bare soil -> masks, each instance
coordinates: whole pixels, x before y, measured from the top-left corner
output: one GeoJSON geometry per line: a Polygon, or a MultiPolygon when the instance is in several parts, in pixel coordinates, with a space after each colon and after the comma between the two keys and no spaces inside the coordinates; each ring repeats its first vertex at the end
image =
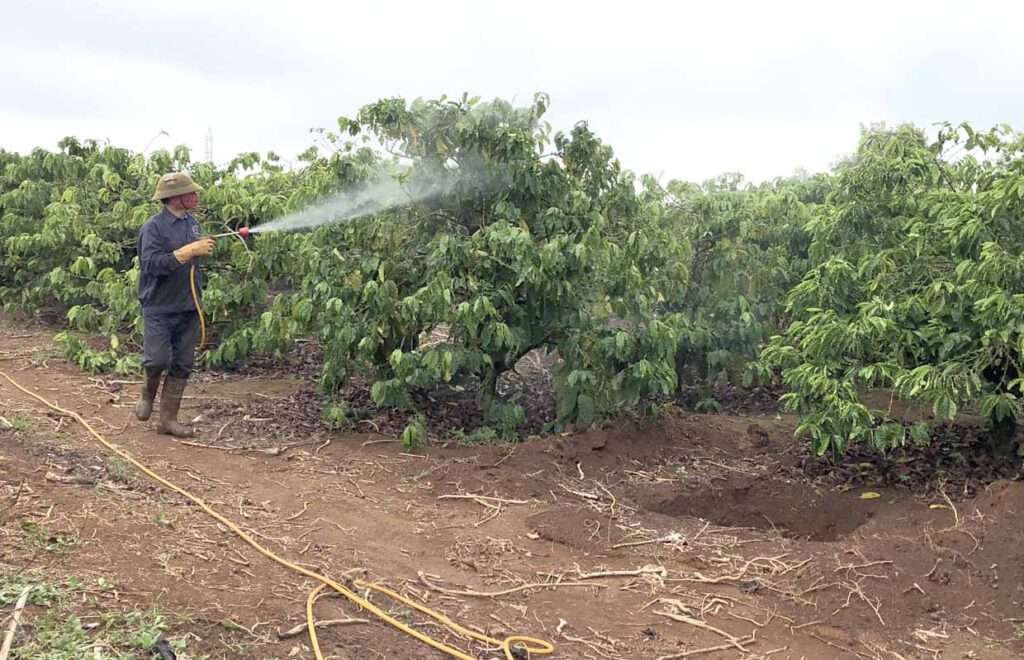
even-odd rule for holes
{"type": "MultiPolygon", "coordinates": [[[[137,383],[89,376],[56,359],[39,361],[37,348],[50,346],[49,333],[0,320],[0,369],[52,401],[85,415],[109,438],[160,473],[192,491],[284,556],[337,577],[350,570],[427,603],[454,620],[495,636],[526,634],[550,640],[562,658],[841,658],[1017,658],[1024,654],[1024,486],[1013,469],[970,458],[929,469],[925,450],[887,458],[856,456],[836,467],[808,459],[791,438],[795,420],[755,406],[750,413],[697,414],[675,408],[657,420],[622,419],[586,433],[530,439],[521,443],[467,446],[441,441],[414,453],[363,423],[366,433],[329,433],[322,429],[312,380],[292,370],[288,380],[267,370],[199,374],[188,391],[183,417],[197,419],[198,437],[184,442],[161,436],[132,416],[137,383]],[[464,592],[499,592],[538,583],[548,584],[493,597],[464,592]]],[[[303,622],[306,595],[316,584],[262,557],[192,505],[122,464],[72,421],[60,418],[0,380],[0,415],[13,424],[0,427],[0,562],[6,570],[43,568],[56,579],[69,576],[113,581],[108,606],[143,609],[153,605],[191,617],[176,622],[171,637],[188,635],[191,658],[313,658],[306,634],[281,640],[278,633],[303,622]],[[26,543],[23,520],[78,540],[66,555],[38,550],[26,543]]],[[[321,629],[324,651],[332,658],[442,658],[440,654],[369,616],[370,623],[321,629]]],[[[396,616],[481,658],[499,658],[495,650],[455,636],[376,594],[371,597],[396,616]]],[[[365,615],[339,597],[324,597],[316,607],[320,620],[365,615]]],[[[20,635],[29,633],[45,608],[28,606],[20,635]]]]}

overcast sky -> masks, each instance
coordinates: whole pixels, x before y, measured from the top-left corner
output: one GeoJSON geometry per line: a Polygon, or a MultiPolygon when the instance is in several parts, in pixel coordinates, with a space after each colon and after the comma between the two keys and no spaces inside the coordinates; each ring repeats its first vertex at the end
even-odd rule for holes
{"type": "Polygon", "coordinates": [[[163,129],[150,148],[187,144],[201,160],[207,127],[213,128],[215,161],[224,162],[240,151],[275,151],[290,159],[312,144],[311,127],[335,128],[336,119],[384,96],[482,95],[528,102],[537,90],[552,95],[549,119],[557,130],[584,119],[612,147],[626,168],[660,177],[701,180],[734,170],[755,181],[791,173],[797,166],[819,171],[855,147],[861,123],[911,121],[925,127],[935,122],[968,120],[983,128],[1003,121],[1024,129],[1024,1],[1006,1],[708,2],[571,2],[563,0],[332,2],[250,0],[246,2],[113,0],[6,0],[0,22],[0,147],[21,152],[37,146],[53,149],[62,136],[103,139],[140,151],[163,129]]]}

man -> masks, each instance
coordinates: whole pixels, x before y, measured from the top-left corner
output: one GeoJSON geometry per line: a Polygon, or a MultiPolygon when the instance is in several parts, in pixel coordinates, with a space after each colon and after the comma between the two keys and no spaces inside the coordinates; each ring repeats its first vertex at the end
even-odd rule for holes
{"type": "Polygon", "coordinates": [[[190,212],[198,207],[200,187],[186,173],[169,173],[160,178],[152,199],[163,203],[163,209],[145,222],[138,235],[137,249],[140,261],[139,296],[143,312],[143,364],[145,380],[136,410],[137,419],[144,421],[149,420],[162,373],[167,372],[161,396],[158,432],[184,438],[193,436],[192,429],[178,422],[177,417],[186,383],[193,370],[195,349],[199,333],[199,316],[191,294],[190,269],[195,265],[196,291],[201,301],[202,273],[198,258],[212,254],[214,243],[213,238],[200,238],[200,225],[190,212]]]}

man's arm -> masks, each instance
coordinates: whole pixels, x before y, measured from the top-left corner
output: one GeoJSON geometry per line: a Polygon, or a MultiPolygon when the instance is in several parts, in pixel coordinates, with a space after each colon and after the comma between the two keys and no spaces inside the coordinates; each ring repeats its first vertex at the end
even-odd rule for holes
{"type": "Polygon", "coordinates": [[[159,249],[159,239],[151,225],[144,226],[140,234],[139,246],[140,266],[142,271],[149,275],[158,277],[168,275],[184,264],[199,256],[207,256],[212,253],[214,245],[213,239],[208,237],[201,238],[172,252],[166,252],[159,249]]]}
{"type": "Polygon", "coordinates": [[[160,249],[160,240],[152,225],[146,225],[141,229],[139,243],[139,254],[141,271],[151,276],[161,277],[170,274],[182,265],[173,252],[167,252],[160,249]]]}

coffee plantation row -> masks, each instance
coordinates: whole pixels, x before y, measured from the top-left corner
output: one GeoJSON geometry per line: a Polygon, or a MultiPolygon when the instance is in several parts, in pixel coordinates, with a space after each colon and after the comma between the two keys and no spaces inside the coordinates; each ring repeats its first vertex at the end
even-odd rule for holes
{"type": "MultiPolygon", "coordinates": [[[[550,99],[539,93],[528,106],[476,99],[380,100],[318,135],[317,144],[299,156],[300,167],[286,166],[276,154],[243,153],[225,166],[193,161],[187,148],[141,154],[88,140],[65,138],[54,152],[38,149],[24,155],[0,151],[0,300],[7,309],[57,319],[68,326],[57,337],[67,357],[91,372],[139,373],[140,320],[135,232],[157,208],[149,199],[161,173],[187,170],[203,188],[201,221],[209,234],[260,224],[391,176],[408,186],[444,180],[444,188],[415,202],[306,231],[261,233],[247,240],[224,236],[206,265],[205,307],[213,343],[199,360],[208,365],[229,365],[254,352],[283,356],[300,340],[316,340],[324,353],[320,384],[327,424],[344,426],[349,411],[334,395],[352,375],[369,376],[377,406],[407,407],[415,393],[457,383],[475,392],[486,424],[508,438],[524,424],[523,408],[495,387],[531,351],[554,352],[555,430],[587,427],[624,410],[656,411],[685,386],[782,384],[784,407],[801,415],[797,433],[820,455],[863,443],[881,450],[928,439],[929,427],[864,403],[863,392],[877,389],[934,413],[934,423],[955,421],[968,410],[984,417],[1001,452],[1013,442],[1021,395],[1020,357],[1024,342],[1024,139],[1007,126],[981,132],[966,124],[940,126],[935,139],[913,126],[865,128],[859,143],[827,173],[794,176],[752,186],[733,173],[699,184],[634,176],[584,122],[558,133],[543,119],[550,99]],[[422,341],[441,328],[442,341],[422,341]]],[[[416,443],[423,430],[409,427],[403,439],[416,443]]]]}

